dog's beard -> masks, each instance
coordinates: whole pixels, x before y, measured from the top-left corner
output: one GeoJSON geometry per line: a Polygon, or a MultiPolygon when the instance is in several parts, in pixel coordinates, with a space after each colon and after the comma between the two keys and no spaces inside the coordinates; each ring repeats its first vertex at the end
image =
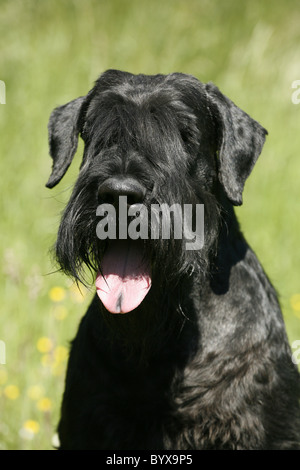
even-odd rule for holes
{"type": "Polygon", "coordinates": [[[202,285],[209,271],[210,261],[218,237],[219,211],[214,197],[209,194],[203,200],[205,211],[205,242],[203,248],[197,251],[185,251],[183,239],[171,239],[119,240],[100,240],[96,235],[96,228],[98,221],[95,216],[97,204],[81,194],[80,199],[72,199],[66,209],[61,222],[56,245],[56,258],[64,272],[83,284],[96,285],[98,296],[99,312],[111,334],[112,341],[125,348],[129,357],[139,357],[142,363],[154,354],[158,354],[163,344],[176,338],[186,322],[190,324],[194,320],[189,316],[193,310],[193,282],[197,279],[197,285],[202,285]],[[107,288],[112,286],[113,290],[107,293],[107,288]]]}
{"type": "Polygon", "coordinates": [[[197,323],[194,317],[192,288],[188,279],[182,277],[178,281],[167,279],[163,276],[159,276],[155,263],[153,263],[152,274],[153,278],[151,287],[138,307],[125,314],[112,314],[104,308],[100,307],[101,303],[99,299],[99,311],[109,334],[103,333],[106,337],[115,354],[122,354],[122,360],[133,361],[135,365],[143,366],[151,359],[160,360],[164,350],[166,351],[175,349],[184,326],[188,323],[197,329],[197,323]]]}
{"type": "MultiPolygon", "coordinates": [[[[177,204],[177,213],[172,213],[172,219],[169,212],[167,219],[163,223],[163,213],[156,214],[157,225],[153,223],[154,218],[149,219],[149,211],[145,210],[147,215],[144,220],[147,226],[147,239],[114,239],[108,241],[107,246],[100,260],[100,267],[96,280],[97,294],[107,310],[111,313],[128,313],[136,308],[143,302],[152,285],[152,271],[156,279],[160,279],[162,284],[170,291],[182,275],[191,274],[196,267],[201,270],[204,266],[205,256],[189,252],[186,244],[192,244],[185,239],[187,231],[191,234],[193,228],[182,219],[182,206],[177,204]],[[157,228],[156,239],[151,239],[153,225],[157,228]],[[178,232],[180,232],[180,236],[178,240],[178,232]]],[[[152,204],[151,208],[161,206],[158,204],[152,204]]],[[[142,219],[140,224],[145,226],[142,219]]],[[[114,225],[118,225],[118,219],[114,225]]]]}
{"type": "MultiPolygon", "coordinates": [[[[153,280],[162,288],[156,293],[160,298],[165,291],[172,292],[181,281],[193,274],[197,274],[203,278],[208,270],[210,262],[210,255],[218,235],[219,217],[219,210],[215,198],[209,192],[202,195],[201,202],[205,209],[205,225],[204,245],[202,249],[197,251],[189,251],[185,249],[185,241],[181,239],[174,239],[171,235],[170,239],[142,239],[133,240],[129,238],[124,240],[101,240],[96,236],[96,230],[99,219],[96,218],[97,198],[89,191],[75,190],[63,215],[59,230],[56,246],[56,258],[63,271],[80,282],[87,284],[95,283],[98,296],[109,313],[129,313],[145,302],[152,288],[153,280]],[[92,275],[92,280],[86,276],[89,271],[92,275]],[[84,267],[90,268],[88,272],[84,267]]],[[[201,201],[192,192],[189,198],[190,203],[194,206],[201,201]]],[[[152,205],[166,200],[165,194],[150,201],[152,205]]],[[[173,205],[175,196],[173,202],[168,199],[169,207],[173,205]]],[[[149,221],[148,234],[151,230],[149,221]]],[[[91,188],[91,184],[84,186],[91,188]]]]}

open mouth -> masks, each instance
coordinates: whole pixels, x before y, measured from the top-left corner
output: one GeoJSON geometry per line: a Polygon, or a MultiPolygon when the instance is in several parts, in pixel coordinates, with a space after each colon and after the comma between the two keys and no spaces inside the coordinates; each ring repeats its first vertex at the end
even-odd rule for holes
{"type": "Polygon", "coordinates": [[[107,310],[111,313],[127,313],[137,308],[144,299],[151,288],[151,276],[150,263],[144,256],[143,243],[139,240],[135,240],[127,239],[125,240],[111,240],[104,254],[95,282],[98,296],[107,310]]]}

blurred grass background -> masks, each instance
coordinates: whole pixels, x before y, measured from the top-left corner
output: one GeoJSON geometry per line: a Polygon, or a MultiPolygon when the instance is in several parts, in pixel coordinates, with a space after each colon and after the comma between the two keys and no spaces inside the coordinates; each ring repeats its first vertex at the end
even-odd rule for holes
{"type": "Polygon", "coordinates": [[[79,321],[92,294],[78,291],[69,280],[54,271],[48,250],[55,240],[60,214],[67,200],[80,163],[81,144],[73,165],[59,186],[51,191],[44,187],[50,173],[51,164],[47,144],[47,121],[53,108],[87,92],[99,74],[109,68],[152,74],[178,71],[193,74],[203,82],[212,81],[239,106],[268,129],[269,135],[261,157],[247,183],[242,207],[237,209],[239,219],[248,240],[258,255],[279,293],[290,340],[300,339],[299,235],[300,231],[299,207],[300,181],[299,137],[300,107],[292,103],[292,82],[300,78],[300,9],[298,0],[209,1],[205,0],[76,0],[68,1],[0,0],[0,79],[6,83],[6,105],[0,105],[0,134],[1,220],[0,243],[2,267],[0,275],[0,338],[6,345],[6,364],[0,365],[0,449],[52,449],[63,389],[68,344],[75,334],[79,321]]]}

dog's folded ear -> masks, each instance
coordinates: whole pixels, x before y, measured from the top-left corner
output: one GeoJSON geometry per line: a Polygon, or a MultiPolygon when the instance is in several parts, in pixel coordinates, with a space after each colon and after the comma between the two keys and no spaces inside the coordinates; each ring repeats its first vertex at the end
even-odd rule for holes
{"type": "Polygon", "coordinates": [[[260,124],[239,108],[230,100],[220,92],[218,88],[212,83],[207,83],[205,87],[210,104],[210,108],[213,114],[218,129],[220,140],[218,148],[219,154],[219,179],[229,200],[235,205],[241,205],[244,185],[247,178],[250,174],[256,161],[262,150],[267,132],[260,124]]]}
{"type": "Polygon", "coordinates": [[[62,106],[55,108],[51,114],[48,125],[49,139],[49,151],[53,161],[52,173],[45,187],[51,188],[55,186],[62,178],[66,172],[75,154],[78,143],[80,113],[82,106],[85,101],[86,97],[80,97],[62,106]]]}

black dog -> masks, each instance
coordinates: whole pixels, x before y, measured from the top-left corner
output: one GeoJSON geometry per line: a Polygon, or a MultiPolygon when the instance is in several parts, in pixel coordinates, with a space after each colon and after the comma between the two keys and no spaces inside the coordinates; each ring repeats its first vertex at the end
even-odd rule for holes
{"type": "Polygon", "coordinates": [[[49,121],[50,153],[53,159],[53,170],[47,185],[50,189],[62,179],[75,153],[79,133],[85,144],[82,166],[71,197],[62,217],[55,250],[61,270],[84,283],[90,271],[95,274],[97,293],[81,323],[71,349],[59,427],[60,449],[300,449],[299,374],[293,362],[276,294],[255,255],[244,239],[235,216],[233,206],[242,204],[243,187],[262,149],[267,131],[236,106],[212,84],[203,84],[192,76],[176,73],[168,75],[145,76],[110,70],[102,75],[88,94],[54,110],[49,121]],[[123,239],[118,232],[116,239],[100,239],[96,232],[100,220],[96,213],[98,206],[105,203],[116,207],[116,224],[120,217],[119,196],[127,196],[128,211],[142,204],[149,209],[155,204],[204,205],[204,246],[196,250],[187,249],[185,238],[145,237],[139,240],[123,239]]]}

